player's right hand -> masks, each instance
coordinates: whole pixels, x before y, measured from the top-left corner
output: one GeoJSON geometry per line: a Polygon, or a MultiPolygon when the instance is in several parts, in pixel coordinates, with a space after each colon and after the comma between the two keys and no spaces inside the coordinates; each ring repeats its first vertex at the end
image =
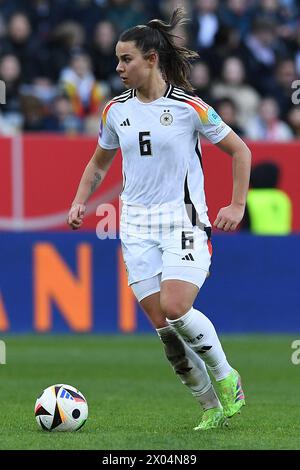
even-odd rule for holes
{"type": "Polygon", "coordinates": [[[84,215],[86,210],[86,206],[83,204],[78,203],[73,203],[69,212],[67,222],[72,229],[76,230],[80,228],[83,222],[84,215]]]}

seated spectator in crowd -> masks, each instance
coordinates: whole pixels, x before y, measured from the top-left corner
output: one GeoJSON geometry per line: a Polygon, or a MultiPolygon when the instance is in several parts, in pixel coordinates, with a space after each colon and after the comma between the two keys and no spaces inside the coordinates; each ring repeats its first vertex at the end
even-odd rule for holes
{"type": "Polygon", "coordinates": [[[92,40],[92,33],[94,30],[97,23],[105,19],[104,5],[107,3],[106,0],[98,1],[100,0],[72,0],[71,5],[69,3],[69,18],[78,24],[80,24],[83,28],[88,41],[92,40]]]}
{"type": "Polygon", "coordinates": [[[36,77],[31,84],[25,84],[21,85],[20,90],[20,95],[25,96],[35,96],[45,105],[45,109],[49,107],[54,99],[58,94],[58,90],[57,85],[53,83],[51,79],[47,77],[36,77]]]}
{"type": "Polygon", "coordinates": [[[221,7],[220,17],[223,24],[230,28],[235,28],[243,39],[250,31],[251,25],[255,12],[254,6],[247,0],[226,0],[221,7]]]}
{"type": "Polygon", "coordinates": [[[293,105],[291,97],[293,91],[292,84],[297,78],[295,62],[292,58],[286,58],[281,60],[277,63],[274,75],[274,82],[273,89],[269,92],[277,102],[279,106],[280,112],[280,118],[285,119],[289,110],[293,105]]]}
{"type": "Polygon", "coordinates": [[[194,9],[192,17],[193,21],[191,26],[195,39],[194,48],[200,52],[206,49],[211,47],[214,43],[215,37],[219,29],[220,25],[220,21],[218,13],[219,4],[219,0],[195,0],[194,5],[194,9]]]}
{"type": "Polygon", "coordinates": [[[63,69],[68,66],[72,53],[78,49],[82,49],[85,43],[85,33],[81,25],[73,21],[68,20],[68,21],[62,23],[55,28],[49,38],[47,51],[48,67],[46,75],[54,81],[58,81],[62,70],[63,69]]]}
{"type": "Polygon", "coordinates": [[[294,0],[260,0],[257,5],[256,12],[256,16],[264,19],[271,20],[275,24],[276,28],[276,34],[279,39],[292,39],[296,30],[298,26],[296,17],[297,15],[297,11],[296,6],[294,0]]]}
{"type": "Polygon", "coordinates": [[[43,130],[43,124],[46,113],[45,107],[40,99],[35,96],[28,95],[26,96],[21,96],[21,107],[24,120],[23,125],[23,132],[39,132],[43,130]]]}
{"type": "Polygon", "coordinates": [[[130,0],[108,0],[106,3],[106,7],[104,12],[105,16],[105,19],[113,23],[116,29],[119,33],[134,26],[138,24],[144,24],[150,20],[145,9],[142,1],[130,0]]]}
{"type": "Polygon", "coordinates": [[[94,74],[97,80],[102,81],[106,80],[109,86],[110,86],[112,95],[120,94],[124,90],[124,86],[119,76],[116,72],[117,63],[115,53],[115,47],[117,39],[116,31],[112,23],[108,21],[102,21],[97,24],[94,32],[92,44],[89,49],[89,53],[92,61],[94,74]]]}
{"type": "Polygon", "coordinates": [[[22,82],[29,83],[33,78],[41,73],[43,65],[43,57],[44,51],[42,46],[35,40],[29,20],[26,14],[18,12],[11,17],[8,24],[7,38],[3,40],[1,47],[3,54],[8,54],[16,56],[20,62],[22,73],[22,82]]]}
{"type": "Polygon", "coordinates": [[[287,116],[287,121],[289,125],[292,130],[295,139],[300,139],[300,107],[299,105],[297,106],[293,106],[290,110],[287,116]]]}
{"type": "Polygon", "coordinates": [[[249,120],[256,115],[260,100],[259,95],[254,88],[253,88],[245,82],[245,69],[243,64],[239,58],[235,57],[228,57],[224,62],[221,75],[221,80],[212,86],[211,92],[213,97],[217,99],[230,97],[235,104],[237,109],[237,120],[240,128],[245,128],[249,120]]]}
{"type": "Polygon", "coordinates": [[[77,51],[71,58],[69,67],[62,70],[60,79],[61,89],[69,98],[71,102],[74,114],[80,118],[83,118],[91,114],[98,114],[100,105],[108,94],[108,89],[101,85],[97,82],[92,70],[90,57],[83,51],[77,51]]]}
{"type": "Polygon", "coordinates": [[[0,78],[5,84],[6,103],[3,105],[1,105],[1,110],[7,122],[17,129],[21,128],[23,118],[22,117],[20,100],[19,91],[21,80],[21,68],[19,60],[16,56],[11,54],[8,54],[1,57],[0,60],[0,78]]]}
{"type": "Polygon", "coordinates": [[[72,106],[70,101],[67,97],[63,96],[57,96],[52,105],[50,115],[45,118],[43,122],[42,130],[49,132],[56,132],[66,134],[77,134],[82,132],[83,128],[83,124],[81,119],[74,114],[72,110],[72,106]]]}
{"type": "Polygon", "coordinates": [[[246,129],[246,137],[252,140],[275,141],[290,141],[293,137],[293,132],[287,124],[279,119],[279,108],[277,102],[271,97],[262,99],[260,104],[258,116],[251,120],[249,122],[246,129]]]}
{"type": "Polygon", "coordinates": [[[286,47],[278,41],[276,34],[276,26],[272,21],[260,18],[257,18],[253,23],[251,31],[245,39],[241,53],[243,61],[245,64],[247,72],[247,78],[250,84],[263,96],[269,94],[273,86],[273,76],[276,64],[277,57],[286,53],[286,47]]]}
{"type": "Polygon", "coordinates": [[[200,60],[195,62],[194,62],[191,70],[190,81],[194,89],[194,92],[204,101],[212,105],[213,99],[210,90],[211,79],[210,75],[210,71],[207,64],[200,60]]]}
{"type": "Polygon", "coordinates": [[[290,42],[290,48],[293,54],[294,60],[295,61],[296,73],[299,77],[300,75],[300,28],[298,27],[294,34],[293,41],[290,42]]]}
{"type": "Polygon", "coordinates": [[[238,31],[234,28],[225,26],[221,24],[218,31],[215,36],[215,40],[213,45],[209,48],[205,50],[201,51],[201,59],[205,61],[208,65],[212,75],[212,78],[220,79],[220,70],[222,69],[224,61],[229,57],[234,56],[239,58],[240,50],[240,37],[238,31]]]}
{"type": "Polygon", "coordinates": [[[51,32],[56,27],[61,23],[66,20],[73,10],[75,8],[76,0],[72,0],[72,8],[69,0],[17,0],[21,9],[24,10],[26,4],[26,11],[36,37],[36,41],[40,43],[47,40],[51,32]]]}
{"type": "Polygon", "coordinates": [[[230,126],[233,131],[241,137],[245,136],[244,135],[244,131],[239,125],[237,114],[237,107],[233,100],[229,98],[224,98],[215,102],[214,108],[220,116],[224,122],[230,126]]]}

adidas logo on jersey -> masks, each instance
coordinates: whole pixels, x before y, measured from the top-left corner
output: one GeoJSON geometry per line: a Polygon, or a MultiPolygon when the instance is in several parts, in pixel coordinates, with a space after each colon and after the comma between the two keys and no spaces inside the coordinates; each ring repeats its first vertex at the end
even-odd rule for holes
{"type": "Polygon", "coordinates": [[[121,126],[130,126],[130,123],[128,118],[119,125],[121,126]]]}
{"type": "Polygon", "coordinates": [[[188,253],[190,254],[187,254],[184,258],[183,256],[182,260],[194,261],[194,259],[192,255],[193,254],[188,253]]]}

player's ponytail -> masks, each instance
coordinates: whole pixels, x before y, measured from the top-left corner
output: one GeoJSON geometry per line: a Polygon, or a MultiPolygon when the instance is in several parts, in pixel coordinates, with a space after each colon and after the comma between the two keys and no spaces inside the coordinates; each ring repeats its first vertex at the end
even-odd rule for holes
{"type": "Polygon", "coordinates": [[[169,24],[157,19],[150,20],[146,25],[140,25],[129,29],[120,35],[119,40],[123,42],[131,41],[135,41],[137,49],[140,49],[144,57],[153,49],[159,54],[159,66],[166,81],[176,86],[181,87],[192,92],[192,87],[188,79],[191,65],[190,60],[198,57],[197,53],[182,46],[176,44],[175,39],[179,37],[171,32],[177,27],[184,25],[186,22],[184,9],[179,7],[173,13],[169,24]]]}

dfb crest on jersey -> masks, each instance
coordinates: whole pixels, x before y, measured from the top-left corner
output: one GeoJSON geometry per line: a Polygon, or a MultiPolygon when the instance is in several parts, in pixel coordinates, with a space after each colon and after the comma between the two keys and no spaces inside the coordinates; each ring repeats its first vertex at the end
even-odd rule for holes
{"type": "Polygon", "coordinates": [[[169,110],[164,110],[163,114],[161,115],[160,120],[161,124],[165,126],[171,125],[173,121],[173,117],[170,113],[169,110]]]}

